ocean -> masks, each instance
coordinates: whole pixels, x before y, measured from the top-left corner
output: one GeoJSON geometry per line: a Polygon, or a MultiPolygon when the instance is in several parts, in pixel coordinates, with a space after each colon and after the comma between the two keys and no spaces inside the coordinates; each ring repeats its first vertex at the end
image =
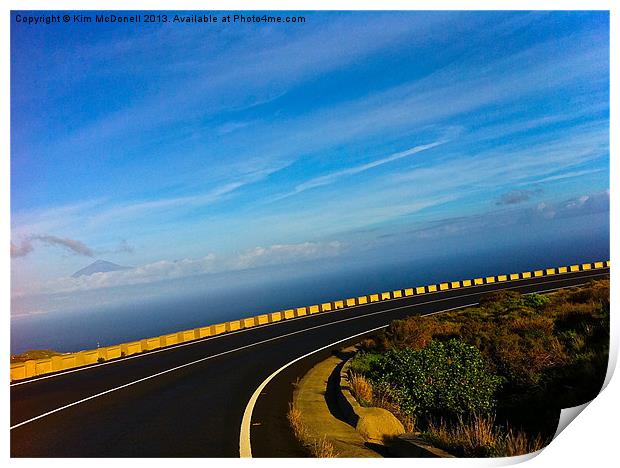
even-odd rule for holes
{"type": "Polygon", "coordinates": [[[482,245],[475,236],[454,237],[450,241],[402,242],[383,246],[380,251],[373,250],[300,264],[200,276],[179,280],[167,285],[148,285],[131,287],[144,291],[144,299],[134,293],[132,301],[107,306],[87,307],[88,300],[76,299],[76,307],[70,310],[11,317],[11,353],[16,354],[31,349],[51,349],[68,352],[105,346],[289,308],[400,288],[502,273],[509,273],[591,261],[609,259],[609,226],[599,220],[595,225],[585,223],[568,237],[563,229],[561,235],[554,235],[554,225],[533,237],[527,235],[528,226],[514,227],[486,237],[482,245]],[[169,290],[163,297],[154,296],[153,291],[169,290]]]}

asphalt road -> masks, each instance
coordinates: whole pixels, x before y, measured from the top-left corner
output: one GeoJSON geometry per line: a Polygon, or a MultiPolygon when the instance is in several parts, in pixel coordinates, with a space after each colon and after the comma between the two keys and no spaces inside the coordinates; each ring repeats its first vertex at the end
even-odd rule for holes
{"type": "MultiPolygon", "coordinates": [[[[493,290],[509,288],[527,292],[541,291],[580,284],[608,274],[608,269],[597,270],[452,290],[375,303],[329,313],[317,314],[213,337],[90,367],[12,384],[10,390],[11,457],[238,457],[242,416],[252,394],[269,375],[291,361],[324,346],[387,324],[392,320],[412,315],[426,314],[477,303],[480,295],[493,290]]],[[[252,456],[302,456],[304,452],[291,436],[285,416],[292,392],[292,382],[332,350],[326,349],[288,367],[266,386],[257,401],[253,413],[251,429],[252,456]]]]}

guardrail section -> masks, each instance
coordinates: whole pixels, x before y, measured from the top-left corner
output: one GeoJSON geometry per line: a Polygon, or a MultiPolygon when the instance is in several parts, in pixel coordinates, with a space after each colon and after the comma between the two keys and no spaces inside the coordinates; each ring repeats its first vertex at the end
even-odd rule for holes
{"type": "Polygon", "coordinates": [[[372,294],[314,305],[289,309],[202,327],[102,348],[69,353],[49,358],[12,363],[10,367],[10,381],[21,380],[37,376],[100,363],[170,346],[249,328],[318,313],[331,312],[376,302],[391,300],[417,295],[430,294],[436,292],[502,282],[507,282],[546,276],[601,269],[610,267],[610,261],[604,261],[515,273],[440,283],[372,294]]]}

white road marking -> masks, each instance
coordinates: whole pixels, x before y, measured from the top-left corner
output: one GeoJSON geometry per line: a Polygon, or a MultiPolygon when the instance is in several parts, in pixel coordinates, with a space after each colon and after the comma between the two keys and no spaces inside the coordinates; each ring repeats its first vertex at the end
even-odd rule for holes
{"type": "Polygon", "coordinates": [[[239,447],[240,456],[243,458],[252,458],[250,435],[250,428],[252,415],[255,404],[260,394],[269,382],[283,370],[298,361],[318,352],[339,344],[343,342],[386,327],[388,325],[383,325],[378,327],[362,332],[334,342],[303,355],[289,362],[274,372],[262,382],[252,395],[246,406],[243,416],[240,432],[239,447]]]}
{"type": "MultiPolygon", "coordinates": [[[[360,308],[364,308],[374,304],[392,302],[424,295],[434,295],[444,293],[447,291],[453,291],[456,289],[448,289],[450,290],[430,292],[397,298],[389,299],[360,305],[350,306],[345,309],[338,309],[317,314],[310,314],[303,316],[255,326],[214,336],[206,337],[175,345],[165,347],[150,351],[91,365],[76,368],[16,382],[10,384],[11,387],[23,385],[72,373],[86,371],[102,366],[119,363],[124,361],[151,356],[158,353],[170,351],[182,347],[195,345],[203,342],[230,336],[270,326],[286,324],[295,321],[337,312],[360,308]]],[[[479,293],[470,293],[472,294],[462,295],[398,307],[381,311],[387,312],[404,308],[442,301],[459,297],[466,297],[478,294],[479,293]]],[[[515,280],[510,280],[503,282],[489,283],[493,285],[500,284],[510,284],[525,281],[530,281],[535,278],[522,278],[515,280]]],[[[566,280],[566,277],[556,280],[539,282],[530,284],[533,286],[558,282],[566,280]]],[[[578,278],[586,278],[604,275],[597,270],[592,270],[593,274],[581,276],[578,278]]],[[[457,289],[466,289],[477,288],[488,285],[473,285],[471,286],[464,286],[457,289]]],[[[367,316],[375,314],[370,314],[360,315],[359,317],[367,316]]]]}
{"type": "MultiPolygon", "coordinates": [[[[388,311],[381,311],[362,316],[358,316],[311,327],[281,335],[246,345],[192,361],[145,377],[104,391],[68,404],[19,423],[10,427],[11,430],[39,419],[79,404],[93,399],[154,378],[186,367],[218,357],[280,339],[312,330],[345,322],[358,319],[369,316],[387,312],[388,311]]],[[[458,307],[458,308],[467,307],[467,305],[458,307]]]]}
{"type": "MultiPolygon", "coordinates": [[[[401,309],[419,306],[427,304],[476,295],[476,293],[453,297],[433,300],[411,305],[402,306],[357,316],[307,328],[300,330],[246,345],[209,356],[162,371],[134,381],[98,393],[52,410],[16,424],[10,427],[11,430],[58,412],[85,402],[128,387],[175,371],[192,365],[255,346],[312,330],[358,319],[401,309]]],[[[473,303],[424,315],[429,315],[472,306],[478,303],[473,303]]],[[[345,340],[386,327],[388,325],[384,325],[375,329],[369,330],[332,344],[327,346],[331,346],[345,340]]],[[[539,292],[545,292],[562,288],[556,288],[539,292]]],[[[283,368],[286,367],[296,361],[292,361],[283,368]]],[[[324,348],[309,353],[317,352],[324,348]]]]}
{"type": "MultiPolygon", "coordinates": [[[[295,359],[289,362],[274,372],[262,382],[252,395],[245,409],[240,430],[240,438],[239,443],[240,457],[245,458],[252,458],[250,428],[252,415],[256,402],[268,383],[282,371],[291,365],[313,354],[346,341],[387,327],[389,323],[348,337],[317,349],[295,359]]],[[[430,316],[477,305],[479,303],[474,303],[419,315],[422,316],[430,316]]],[[[541,293],[550,292],[567,288],[565,287],[559,287],[536,291],[536,293],[541,293]]],[[[463,297],[469,295],[464,295],[456,297],[463,297]]]]}

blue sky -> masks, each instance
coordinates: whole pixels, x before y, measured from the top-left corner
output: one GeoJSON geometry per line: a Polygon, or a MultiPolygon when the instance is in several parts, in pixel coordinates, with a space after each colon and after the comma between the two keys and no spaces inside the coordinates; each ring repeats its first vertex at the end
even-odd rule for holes
{"type": "Polygon", "coordinates": [[[376,252],[393,243],[445,239],[476,233],[482,243],[510,224],[527,225],[530,232],[543,231],[551,219],[566,219],[557,235],[566,238],[587,219],[607,220],[609,201],[609,25],[607,12],[325,12],[306,14],[306,24],[252,25],[59,25],[40,27],[11,24],[11,109],[12,281],[13,297],[40,297],[36,310],[45,309],[46,295],[144,284],[197,275],[376,252]],[[69,276],[98,257],[137,268],[129,271],[75,280],[69,276]]]}

